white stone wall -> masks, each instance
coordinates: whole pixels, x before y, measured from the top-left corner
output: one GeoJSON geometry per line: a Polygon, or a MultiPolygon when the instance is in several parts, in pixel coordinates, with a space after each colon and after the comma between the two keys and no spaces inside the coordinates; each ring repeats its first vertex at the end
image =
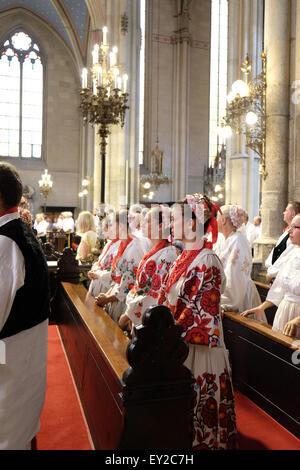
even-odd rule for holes
{"type": "Polygon", "coordinates": [[[184,2],[187,11],[187,15],[180,15],[180,2],[173,0],[154,0],[148,2],[148,12],[146,46],[145,128],[145,166],[150,169],[151,152],[155,146],[157,138],[157,121],[159,148],[164,152],[163,161],[163,173],[170,177],[172,181],[170,185],[164,185],[155,193],[154,200],[160,202],[177,200],[189,193],[203,190],[203,169],[208,160],[209,118],[210,35],[210,0],[184,2]],[[156,81],[159,77],[159,87],[156,81]]]}

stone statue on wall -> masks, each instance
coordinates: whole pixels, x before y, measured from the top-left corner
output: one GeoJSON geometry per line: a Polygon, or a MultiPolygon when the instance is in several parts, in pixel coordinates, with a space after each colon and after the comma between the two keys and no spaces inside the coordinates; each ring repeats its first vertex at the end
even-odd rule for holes
{"type": "Polygon", "coordinates": [[[179,15],[181,15],[185,16],[185,15],[189,16],[190,8],[190,6],[192,2],[192,0],[179,0],[179,15]]]}

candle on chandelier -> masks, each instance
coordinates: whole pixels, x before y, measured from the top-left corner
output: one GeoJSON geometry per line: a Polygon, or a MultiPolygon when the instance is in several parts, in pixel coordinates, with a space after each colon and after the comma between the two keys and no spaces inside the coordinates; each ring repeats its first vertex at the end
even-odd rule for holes
{"type": "Polygon", "coordinates": [[[99,45],[97,44],[95,44],[92,53],[93,60],[93,64],[97,64],[98,63],[99,51],[99,45]]]}
{"type": "Polygon", "coordinates": [[[123,76],[123,93],[127,93],[127,86],[128,76],[129,75],[125,74],[123,76]]]}
{"type": "Polygon", "coordinates": [[[93,94],[96,95],[97,93],[97,81],[94,77],[93,82],[93,94]]]}
{"type": "Polygon", "coordinates": [[[122,88],[122,79],[119,75],[117,78],[117,87],[120,91],[122,88]]]}
{"type": "Polygon", "coordinates": [[[116,65],[117,61],[117,59],[118,47],[116,46],[113,47],[114,61],[114,65],[116,65]]]}
{"type": "Polygon", "coordinates": [[[110,60],[110,67],[113,67],[115,64],[115,56],[114,52],[110,52],[109,56],[110,60]]]}
{"type": "Polygon", "coordinates": [[[85,68],[83,68],[82,73],[82,88],[87,88],[87,69],[85,68]]]}
{"type": "Polygon", "coordinates": [[[108,27],[104,26],[102,32],[103,30],[103,45],[107,45],[107,28],[108,27]]]}
{"type": "Polygon", "coordinates": [[[119,70],[120,69],[116,68],[114,70],[114,88],[118,88],[118,80],[119,70]]]}
{"type": "Polygon", "coordinates": [[[99,66],[97,76],[98,74],[98,86],[102,86],[102,68],[103,67],[99,66]]]}

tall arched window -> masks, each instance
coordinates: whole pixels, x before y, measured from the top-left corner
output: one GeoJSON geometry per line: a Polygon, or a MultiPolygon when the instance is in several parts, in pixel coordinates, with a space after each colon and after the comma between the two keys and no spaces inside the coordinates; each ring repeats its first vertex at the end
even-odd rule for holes
{"type": "Polygon", "coordinates": [[[29,35],[21,30],[10,35],[1,46],[0,51],[0,157],[41,158],[42,154],[42,133],[43,111],[43,66],[39,48],[29,35]]]}
{"type": "Polygon", "coordinates": [[[213,166],[216,157],[221,148],[224,140],[220,138],[218,131],[222,118],[226,113],[227,79],[227,59],[228,37],[228,0],[211,0],[211,53],[210,76],[210,124],[209,147],[209,166],[213,166]]]}

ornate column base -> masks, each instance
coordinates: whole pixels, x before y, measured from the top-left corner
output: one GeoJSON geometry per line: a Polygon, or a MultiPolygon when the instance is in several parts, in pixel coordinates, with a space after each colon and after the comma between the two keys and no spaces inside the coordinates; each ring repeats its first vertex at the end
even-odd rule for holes
{"type": "Polygon", "coordinates": [[[254,256],[253,263],[252,276],[253,280],[264,283],[266,283],[266,276],[267,270],[265,267],[265,261],[274,247],[277,241],[276,239],[268,237],[262,237],[254,241],[254,256]]]}

